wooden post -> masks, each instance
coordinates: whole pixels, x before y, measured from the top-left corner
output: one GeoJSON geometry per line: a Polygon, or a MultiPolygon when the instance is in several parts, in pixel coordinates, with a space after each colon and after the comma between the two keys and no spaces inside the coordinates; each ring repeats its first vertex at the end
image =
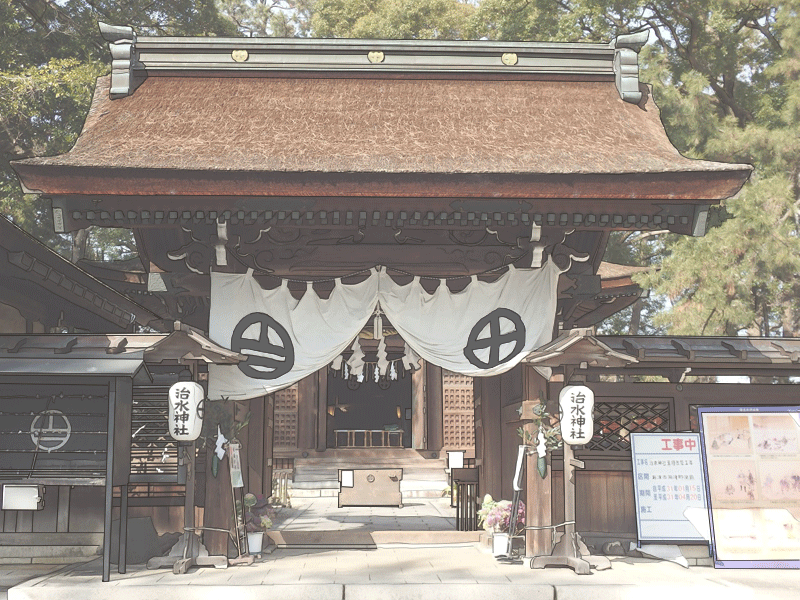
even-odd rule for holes
{"type": "MultiPolygon", "coordinates": [[[[552,515],[551,470],[549,464],[544,478],[538,473],[538,454],[527,455],[526,476],[526,525],[533,527],[544,527],[552,525],[552,515]]],[[[528,529],[526,533],[526,557],[549,555],[552,550],[552,535],[550,529],[528,529]]],[[[531,445],[536,446],[536,437],[538,432],[532,423],[526,423],[523,428],[530,433],[534,441],[531,445]]]]}
{"type": "Polygon", "coordinates": [[[246,450],[247,458],[247,472],[244,476],[247,491],[256,494],[263,494],[268,497],[269,493],[264,484],[263,476],[264,468],[264,447],[263,443],[265,422],[264,413],[266,401],[264,397],[250,399],[250,409],[251,415],[248,427],[247,446],[246,450]]]}
{"type": "Polygon", "coordinates": [[[565,443],[562,445],[563,449],[563,479],[564,505],[565,537],[570,541],[574,539],[576,531],[575,522],[576,517],[575,494],[575,472],[576,466],[583,466],[582,462],[578,461],[574,458],[574,453],[571,445],[565,443]]]}
{"type": "MultiPolygon", "coordinates": [[[[204,512],[204,527],[230,528],[233,511],[230,490],[230,477],[227,456],[220,461],[216,478],[212,473],[214,449],[213,443],[206,460],[206,500],[204,512]]],[[[209,554],[227,556],[229,535],[221,532],[207,531],[204,534],[204,542],[208,550],[209,554]]],[[[221,403],[221,407],[232,416],[233,412],[233,402],[221,403]]],[[[213,430],[213,438],[217,437],[215,424],[213,430]]]]}
{"type": "Polygon", "coordinates": [[[263,468],[262,466],[264,495],[269,498],[272,494],[273,462],[274,451],[273,447],[274,443],[274,417],[275,393],[267,395],[264,400],[262,440],[263,454],[263,468]]]}
{"type": "MultiPolygon", "coordinates": [[[[526,526],[539,527],[552,525],[552,492],[551,467],[549,464],[544,479],[539,474],[537,465],[538,453],[527,456],[526,481],[526,526]]],[[[523,397],[525,401],[537,404],[545,402],[546,395],[547,381],[530,366],[525,366],[523,372],[523,397]]],[[[529,528],[526,532],[526,557],[549,555],[552,551],[552,539],[551,530],[547,529],[534,530],[529,528]]],[[[522,426],[530,435],[532,439],[532,445],[536,447],[538,431],[531,421],[522,426]]]]}
{"type": "Polygon", "coordinates": [[[479,486],[481,498],[486,494],[490,494],[496,500],[500,500],[502,493],[502,453],[501,382],[499,376],[475,378],[476,387],[480,386],[480,415],[482,434],[482,442],[480,451],[482,459],[479,486]]]}
{"type": "Polygon", "coordinates": [[[426,385],[426,363],[422,360],[422,367],[411,373],[412,381],[412,449],[423,450],[427,448],[426,419],[426,401],[425,403],[426,385]]]}
{"type": "Polygon", "coordinates": [[[119,542],[118,557],[118,571],[121,575],[126,573],[127,550],[127,535],[128,513],[128,485],[120,485],[121,494],[120,503],[119,534],[118,540],[119,542]]]}
{"type": "MultiPolygon", "coordinates": [[[[531,568],[543,568],[547,566],[567,566],[573,569],[576,574],[591,574],[591,567],[602,571],[611,567],[610,561],[606,557],[589,555],[588,549],[576,531],[576,513],[575,472],[576,468],[584,468],[584,462],[575,458],[572,446],[564,441],[563,446],[563,477],[565,533],[556,544],[550,556],[537,556],[531,563],[531,568]]],[[[565,367],[565,380],[570,381],[571,369],[565,367]]]]}
{"type": "Polygon", "coordinates": [[[443,425],[443,393],[442,368],[436,365],[428,364],[426,370],[426,385],[427,391],[426,398],[427,420],[427,450],[431,451],[440,452],[444,446],[443,425]]]}
{"type": "Polygon", "coordinates": [[[315,374],[318,380],[318,385],[317,390],[318,394],[317,423],[316,450],[323,453],[327,447],[327,388],[328,368],[324,367],[315,374]]]}
{"type": "Polygon", "coordinates": [[[303,450],[316,450],[317,444],[316,438],[317,434],[317,415],[319,386],[316,372],[298,381],[298,428],[297,437],[298,449],[303,450]]]}
{"type": "MultiPolygon", "coordinates": [[[[185,490],[184,517],[184,528],[193,528],[196,526],[195,517],[195,442],[190,442],[190,444],[180,449],[185,452],[186,467],[187,471],[185,490]]],[[[193,554],[187,553],[191,556],[193,554]]]]}

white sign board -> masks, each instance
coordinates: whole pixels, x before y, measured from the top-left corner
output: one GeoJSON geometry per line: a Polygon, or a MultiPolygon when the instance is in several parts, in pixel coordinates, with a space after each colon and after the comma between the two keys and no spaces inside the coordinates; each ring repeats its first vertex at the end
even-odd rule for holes
{"type": "Polygon", "coordinates": [[[228,454],[231,480],[231,484],[233,488],[243,488],[244,486],[240,453],[240,444],[234,443],[230,443],[227,450],[228,454]]]}
{"type": "Polygon", "coordinates": [[[659,433],[630,433],[631,442],[634,490],[635,494],[638,532],[640,541],[707,541],[706,537],[695,527],[686,515],[695,513],[694,509],[708,510],[705,494],[699,433],[659,433]]]}
{"type": "Polygon", "coordinates": [[[800,568],[800,407],[790,406],[742,405],[735,407],[698,407],[698,417],[700,422],[707,492],[710,506],[712,547],[716,568],[800,568]]]}
{"type": "Polygon", "coordinates": [[[594,407],[594,392],[584,385],[564,386],[559,395],[561,433],[564,443],[571,445],[580,445],[588,443],[594,435],[593,411],[594,407]]]}

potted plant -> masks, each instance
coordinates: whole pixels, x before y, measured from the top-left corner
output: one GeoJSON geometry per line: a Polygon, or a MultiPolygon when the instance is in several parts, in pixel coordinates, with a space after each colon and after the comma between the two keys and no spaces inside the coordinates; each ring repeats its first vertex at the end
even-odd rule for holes
{"type": "Polygon", "coordinates": [[[272,526],[271,511],[266,499],[263,495],[256,495],[249,493],[244,496],[245,517],[245,526],[247,534],[248,547],[250,554],[260,554],[263,546],[264,533],[272,526]]]}
{"type": "MultiPolygon", "coordinates": [[[[494,556],[507,554],[509,532],[511,521],[512,502],[507,500],[495,501],[488,493],[484,498],[478,513],[479,523],[487,531],[492,533],[492,547],[494,556]]],[[[517,527],[525,525],[525,508],[524,503],[520,501],[516,517],[517,527]]]]}

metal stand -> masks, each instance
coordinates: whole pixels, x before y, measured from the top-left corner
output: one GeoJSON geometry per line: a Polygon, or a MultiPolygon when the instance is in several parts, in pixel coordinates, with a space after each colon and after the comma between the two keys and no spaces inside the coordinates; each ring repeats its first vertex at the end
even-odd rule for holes
{"type": "Polygon", "coordinates": [[[576,574],[591,574],[589,569],[603,570],[611,568],[610,561],[605,557],[590,555],[587,547],[575,529],[575,487],[574,476],[576,468],[584,468],[583,461],[575,459],[571,445],[564,443],[564,474],[565,532],[560,538],[553,549],[551,555],[535,557],[531,564],[532,569],[543,568],[550,566],[567,566],[573,569],[576,574]]]}
{"type": "Polygon", "coordinates": [[[239,446],[238,442],[233,441],[229,443],[229,456],[231,477],[230,478],[232,498],[232,505],[234,509],[235,530],[236,534],[234,540],[238,555],[237,557],[228,560],[229,564],[234,565],[251,565],[254,561],[254,557],[248,551],[248,543],[244,518],[244,496],[243,489],[240,490],[238,503],[236,492],[237,488],[234,483],[233,476],[233,459],[231,458],[234,454],[238,456],[238,450],[239,446]]]}
{"type": "Polygon", "coordinates": [[[525,480],[526,462],[526,457],[531,447],[527,445],[520,445],[518,448],[518,455],[515,470],[515,474],[513,482],[513,496],[511,508],[511,516],[509,522],[509,530],[508,543],[506,555],[508,559],[512,559],[513,544],[516,536],[517,538],[521,530],[524,536],[525,527],[518,527],[517,518],[520,502],[520,497],[525,480]]]}
{"type": "Polygon", "coordinates": [[[185,453],[186,469],[187,469],[184,511],[184,532],[170,551],[169,555],[164,557],[153,557],[147,563],[147,569],[154,569],[171,567],[174,574],[184,574],[193,566],[212,566],[216,568],[228,568],[228,559],[224,556],[209,556],[207,549],[201,542],[196,532],[205,529],[212,529],[229,533],[227,530],[195,527],[194,512],[195,462],[195,452],[194,441],[191,444],[182,448],[185,453]]]}

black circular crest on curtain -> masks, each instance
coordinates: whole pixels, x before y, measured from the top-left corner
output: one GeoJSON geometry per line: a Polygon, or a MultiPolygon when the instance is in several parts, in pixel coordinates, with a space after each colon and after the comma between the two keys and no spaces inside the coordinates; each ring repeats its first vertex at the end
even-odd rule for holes
{"type": "Polygon", "coordinates": [[[272,380],[277,379],[289,372],[294,365],[295,358],[292,340],[285,328],[268,314],[254,312],[242,318],[234,329],[231,339],[231,350],[247,355],[247,359],[238,364],[238,368],[247,376],[252,378],[272,380]],[[243,338],[244,332],[254,325],[259,325],[258,338],[243,338]],[[270,330],[274,331],[280,340],[280,345],[271,342],[269,336],[270,330]]]}
{"type": "Polygon", "coordinates": [[[471,330],[464,353],[467,360],[473,365],[482,369],[490,369],[505,363],[512,359],[520,353],[524,347],[526,338],[526,328],[520,316],[514,311],[504,308],[498,308],[479,320],[471,330]],[[501,319],[506,319],[514,325],[514,329],[506,333],[501,334],[501,319]],[[484,361],[476,356],[476,352],[485,348],[489,349],[488,359],[484,361]],[[514,348],[502,356],[500,354],[501,346],[514,342],[514,348]],[[483,331],[489,325],[489,337],[478,338],[483,331]]]}

